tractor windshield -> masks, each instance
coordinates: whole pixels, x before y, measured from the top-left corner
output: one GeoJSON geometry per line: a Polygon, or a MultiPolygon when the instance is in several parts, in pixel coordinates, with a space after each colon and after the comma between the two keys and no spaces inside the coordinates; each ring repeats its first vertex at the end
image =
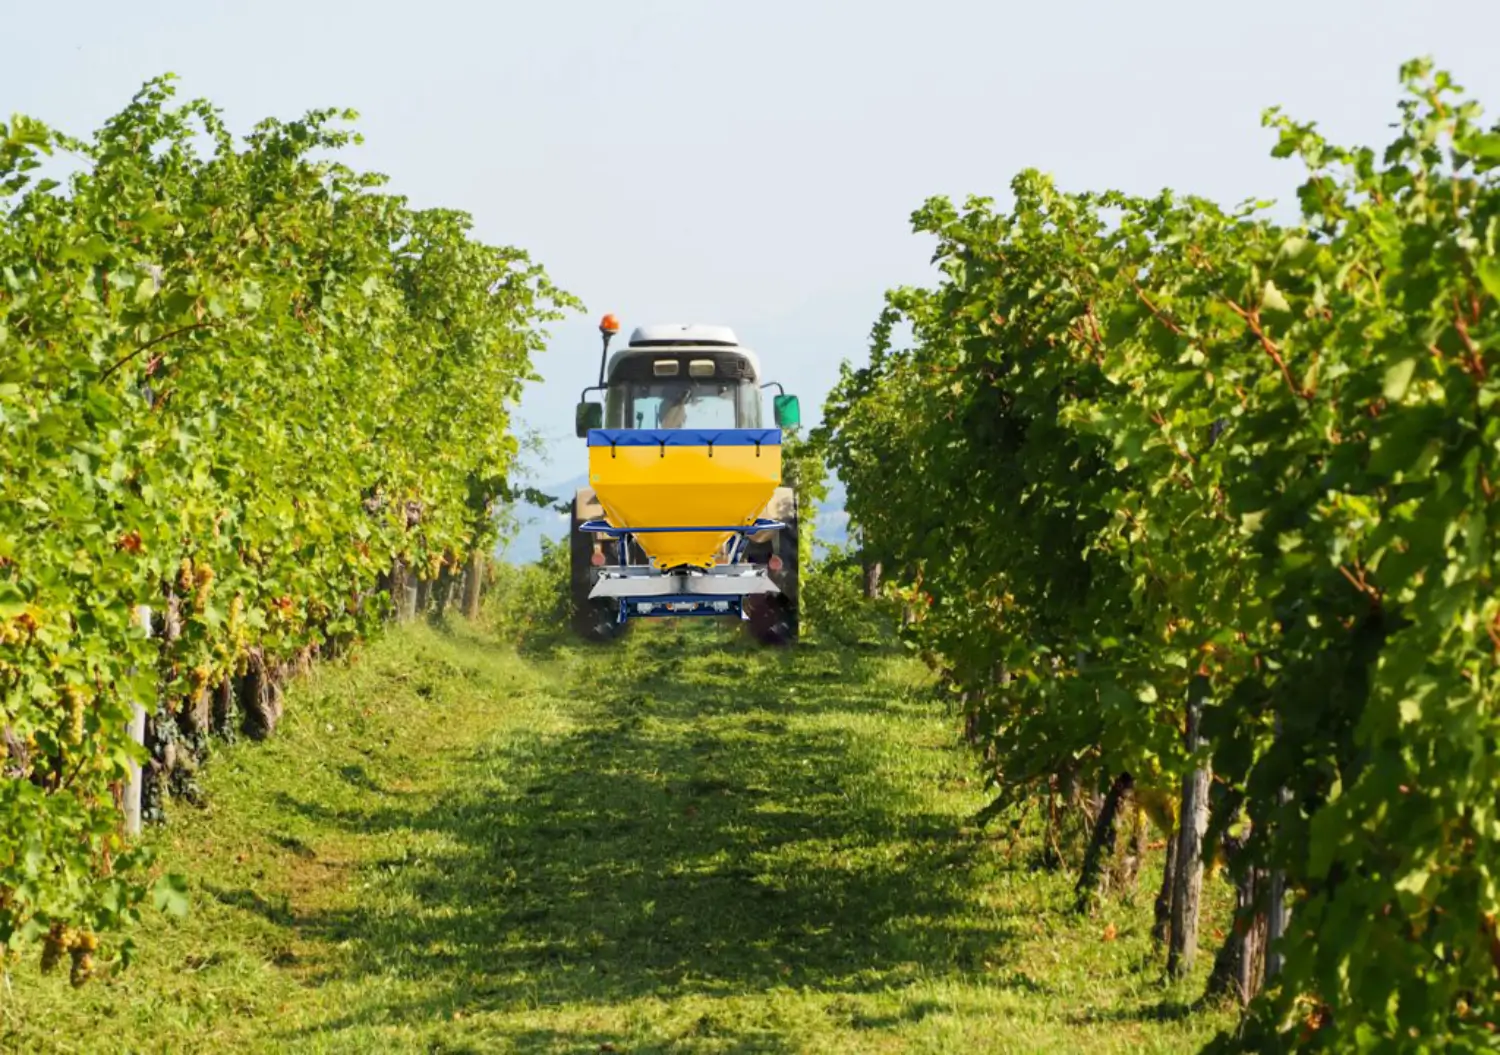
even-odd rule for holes
{"type": "Polygon", "coordinates": [[[746,380],[717,381],[678,379],[622,382],[611,386],[607,397],[607,420],[612,428],[691,429],[760,428],[760,394],[753,382],[746,380]]]}

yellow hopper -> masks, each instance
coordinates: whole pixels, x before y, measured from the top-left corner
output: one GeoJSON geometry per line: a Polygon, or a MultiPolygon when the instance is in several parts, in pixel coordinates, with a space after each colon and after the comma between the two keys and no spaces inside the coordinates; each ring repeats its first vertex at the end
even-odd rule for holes
{"type": "Polygon", "coordinates": [[[728,539],[755,524],[781,482],[781,430],[780,429],[592,429],[588,431],[589,477],[610,528],[628,529],[656,569],[711,568],[728,539]]]}

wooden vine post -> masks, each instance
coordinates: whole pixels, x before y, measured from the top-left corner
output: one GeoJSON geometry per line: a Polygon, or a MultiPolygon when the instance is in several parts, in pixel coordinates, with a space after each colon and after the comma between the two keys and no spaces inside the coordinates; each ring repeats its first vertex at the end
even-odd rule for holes
{"type": "Polygon", "coordinates": [[[466,618],[473,620],[479,617],[485,554],[476,546],[471,554],[464,580],[463,613],[466,618]]]}
{"type": "MultiPolygon", "coordinates": [[[[1279,944],[1290,922],[1290,908],[1287,902],[1285,872],[1280,868],[1274,868],[1269,872],[1267,897],[1264,972],[1264,984],[1268,986],[1280,973],[1283,963],[1283,956],[1279,944]]],[[[1291,802],[1292,796],[1290,790],[1284,786],[1278,790],[1278,802],[1284,808],[1291,802]]],[[[1275,736],[1279,739],[1282,732],[1282,717],[1277,713],[1274,726],[1275,736]]]]}
{"type": "MultiPolygon", "coordinates": [[[[122,800],[125,833],[130,836],[139,835],[142,827],[142,804],[143,776],[140,764],[132,760],[128,764],[128,776],[122,792],[122,800]]],[[[131,699],[131,715],[128,725],[129,738],[138,746],[145,746],[146,709],[139,700],[131,699]]],[[[152,611],[149,606],[142,605],[135,609],[137,621],[141,624],[149,639],[152,631],[152,611]]]]}
{"type": "MultiPolygon", "coordinates": [[[[1208,820],[1208,796],[1211,773],[1206,759],[1197,765],[1184,777],[1170,928],[1167,973],[1174,978],[1182,978],[1192,970],[1197,950],[1203,871],[1203,840],[1208,820]]],[[[1195,678],[1189,692],[1187,711],[1186,745],[1190,753],[1197,754],[1207,745],[1200,730],[1207,686],[1195,678]]]]}

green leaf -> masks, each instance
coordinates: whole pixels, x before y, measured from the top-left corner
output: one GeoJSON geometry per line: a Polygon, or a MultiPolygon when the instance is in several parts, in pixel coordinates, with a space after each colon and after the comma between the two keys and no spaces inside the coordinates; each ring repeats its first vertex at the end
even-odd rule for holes
{"type": "Polygon", "coordinates": [[[1477,275],[1487,292],[1493,297],[1500,299],[1500,258],[1490,257],[1479,261],[1476,266],[1477,275]]]}
{"type": "Polygon", "coordinates": [[[1460,148],[1463,152],[1472,156],[1492,160],[1500,160],[1500,133],[1487,133],[1468,137],[1461,142],[1460,148]]]}
{"type": "Polygon", "coordinates": [[[153,886],[153,902],[157,910],[169,915],[180,918],[187,915],[190,903],[188,883],[185,877],[175,873],[169,873],[161,876],[153,886]]]}
{"type": "Polygon", "coordinates": [[[1277,253],[1277,261],[1283,263],[1289,262],[1296,265],[1311,250],[1315,250],[1315,245],[1306,238],[1299,235],[1288,235],[1282,242],[1277,253]]]}
{"type": "Polygon", "coordinates": [[[1262,309],[1282,313],[1287,313],[1291,311],[1291,307],[1282,293],[1272,281],[1267,280],[1263,286],[1261,305],[1262,309]]]}
{"type": "Polygon", "coordinates": [[[1383,376],[1382,390],[1386,399],[1397,402],[1405,396],[1417,364],[1416,357],[1408,357],[1397,362],[1386,369],[1383,376]]]}
{"type": "Polygon", "coordinates": [[[1394,885],[1396,890],[1416,896],[1420,896],[1425,889],[1431,876],[1430,870],[1425,868],[1418,868],[1405,873],[1394,885]]]}

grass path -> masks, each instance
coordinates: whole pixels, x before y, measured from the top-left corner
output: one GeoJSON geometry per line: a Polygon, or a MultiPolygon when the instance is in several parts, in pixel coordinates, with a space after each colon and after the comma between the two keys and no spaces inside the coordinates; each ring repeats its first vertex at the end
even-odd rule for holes
{"type": "Polygon", "coordinates": [[[710,626],[656,626],[619,651],[570,651],[523,659],[467,630],[404,629],[368,650],[353,666],[322,671],[291,690],[285,723],[270,743],[222,748],[206,770],[207,810],[180,805],[156,838],[170,867],[193,876],[194,910],[186,921],[148,920],[135,967],[75,994],[63,977],[40,977],[29,961],[0,993],[0,1049],[22,1051],[637,1052],[1192,1051],[1226,1022],[1221,1015],[1172,1013],[1147,937],[1150,872],[1136,906],[1112,905],[1091,921],[1069,916],[1068,877],[1031,871],[1022,848],[965,826],[984,799],[920,668],[905,659],[808,647],[789,654],[751,651],[710,626]]]}

